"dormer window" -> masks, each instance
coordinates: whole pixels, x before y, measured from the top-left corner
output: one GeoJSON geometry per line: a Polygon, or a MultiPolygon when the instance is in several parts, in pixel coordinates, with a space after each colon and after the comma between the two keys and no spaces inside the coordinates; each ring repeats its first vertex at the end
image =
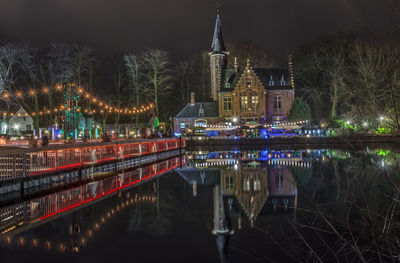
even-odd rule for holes
{"type": "Polygon", "coordinates": [[[272,76],[271,74],[269,82],[269,86],[274,86],[275,84],[272,76]]]}
{"type": "Polygon", "coordinates": [[[201,104],[199,110],[199,116],[204,116],[204,111],[203,104],[201,104]]]}
{"type": "Polygon", "coordinates": [[[283,75],[282,76],[280,81],[280,85],[283,86],[287,85],[286,84],[286,82],[283,75]]]}

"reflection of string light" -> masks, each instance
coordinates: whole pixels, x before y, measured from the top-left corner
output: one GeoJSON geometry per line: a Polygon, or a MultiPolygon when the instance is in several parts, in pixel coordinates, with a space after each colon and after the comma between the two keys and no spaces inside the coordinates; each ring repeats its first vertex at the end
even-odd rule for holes
{"type": "Polygon", "coordinates": [[[34,248],[38,247],[38,240],[37,239],[33,239],[32,241],[32,245],[34,248]]]}
{"type": "Polygon", "coordinates": [[[62,253],[66,251],[66,246],[63,244],[59,244],[58,248],[61,253],[62,251],[62,253]]]}
{"type": "Polygon", "coordinates": [[[45,249],[46,247],[49,251],[51,248],[51,242],[49,241],[45,241],[45,249]]]}
{"type": "Polygon", "coordinates": [[[25,244],[25,241],[23,237],[20,237],[18,240],[19,245],[22,246],[25,244]]]}
{"type": "MultiPolygon", "coordinates": [[[[128,206],[138,202],[147,201],[151,201],[153,204],[157,198],[155,196],[151,196],[147,195],[139,196],[136,194],[135,198],[131,198],[121,203],[121,208],[119,204],[105,214],[108,218],[115,214],[115,210],[119,211],[123,208],[127,208],[128,206]]],[[[68,249],[66,245],[62,243],[58,244],[59,245],[53,247],[52,242],[46,239],[43,244],[45,249],[50,250],[53,248],[61,253],[65,253],[68,249]]],[[[80,237],[79,242],[81,246],[87,246],[87,238],[91,238],[94,236],[94,232],[91,228],[87,232],[87,236],[80,237]]],[[[39,248],[39,240],[35,238],[31,239],[31,244],[33,248],[39,248]]],[[[23,247],[26,243],[24,237],[19,237],[16,243],[23,247]]],[[[8,245],[12,245],[12,236],[6,236],[5,241],[8,245]]],[[[72,253],[73,252],[79,253],[80,251],[79,247],[75,246],[71,248],[72,253]]],[[[94,229],[99,232],[100,229],[100,224],[96,222],[94,224],[94,229]]],[[[103,215],[100,219],[103,224],[106,223],[106,219],[103,215]]],[[[65,200],[64,196],[60,197],[65,200]]],[[[129,195],[126,196],[129,197],[129,195]]]]}

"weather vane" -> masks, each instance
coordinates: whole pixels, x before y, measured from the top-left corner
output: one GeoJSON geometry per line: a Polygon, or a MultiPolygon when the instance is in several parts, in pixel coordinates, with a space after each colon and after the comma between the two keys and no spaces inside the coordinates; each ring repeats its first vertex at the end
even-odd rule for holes
{"type": "Polygon", "coordinates": [[[219,14],[221,6],[222,6],[221,0],[216,0],[215,5],[216,9],[216,13],[219,14]]]}

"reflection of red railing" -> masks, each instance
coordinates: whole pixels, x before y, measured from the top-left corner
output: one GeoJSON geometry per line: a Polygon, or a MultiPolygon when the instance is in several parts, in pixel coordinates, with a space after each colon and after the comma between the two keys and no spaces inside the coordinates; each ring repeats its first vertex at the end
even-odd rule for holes
{"type": "Polygon", "coordinates": [[[109,195],[116,191],[121,190],[138,183],[146,181],[154,177],[162,174],[178,167],[185,162],[184,156],[182,156],[140,168],[100,180],[67,190],[49,195],[30,201],[28,201],[31,209],[31,215],[30,222],[34,222],[39,220],[43,220],[53,216],[67,211],[71,209],[91,202],[102,197],[109,195]]]}
{"type": "Polygon", "coordinates": [[[67,145],[59,146],[52,146],[45,148],[47,150],[33,149],[13,149],[12,152],[0,152],[0,181],[16,178],[28,175],[33,176],[59,171],[73,169],[96,164],[110,162],[127,158],[131,158],[143,155],[162,152],[181,148],[186,146],[186,142],[184,139],[163,139],[159,140],[133,141],[121,141],[113,143],[104,143],[78,144],[68,147],[67,145]]]}

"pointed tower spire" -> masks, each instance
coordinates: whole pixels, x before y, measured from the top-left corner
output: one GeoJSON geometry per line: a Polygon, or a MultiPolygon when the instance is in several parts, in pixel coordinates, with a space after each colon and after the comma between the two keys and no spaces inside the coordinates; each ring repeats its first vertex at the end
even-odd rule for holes
{"type": "Polygon", "coordinates": [[[211,52],[209,53],[210,57],[211,77],[211,97],[213,101],[217,101],[219,92],[222,88],[224,80],[225,71],[227,66],[227,56],[229,53],[226,48],[223,37],[220,17],[218,13],[217,16],[214,32],[211,48],[211,52]]]}
{"type": "Polygon", "coordinates": [[[226,49],[223,37],[222,30],[221,22],[219,14],[217,14],[216,22],[214,32],[211,48],[211,52],[216,53],[222,53],[227,52],[227,49],[226,49]]]}

